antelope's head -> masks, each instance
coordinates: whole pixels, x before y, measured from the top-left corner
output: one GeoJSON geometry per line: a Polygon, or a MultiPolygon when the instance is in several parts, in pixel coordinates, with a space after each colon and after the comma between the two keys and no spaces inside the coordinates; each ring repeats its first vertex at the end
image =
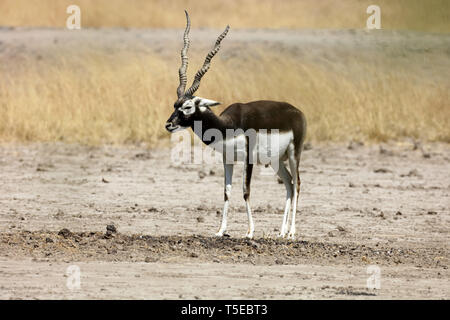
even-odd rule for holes
{"type": "Polygon", "coordinates": [[[189,47],[189,41],[190,21],[188,13],[185,10],[187,22],[184,34],[184,45],[181,51],[181,59],[182,63],[179,69],[179,75],[180,83],[177,89],[177,94],[178,98],[174,105],[174,111],[167,121],[165,126],[168,131],[172,133],[179,130],[184,129],[191,126],[197,115],[212,106],[218,105],[221,103],[215,101],[195,96],[194,94],[200,86],[200,82],[203,76],[208,70],[210,66],[211,59],[216,55],[220,48],[220,43],[229,31],[229,25],[218,38],[213,49],[208,54],[201,69],[196,74],[192,85],[186,92],[185,90],[187,79],[186,73],[188,62],[187,52],[189,47]]]}

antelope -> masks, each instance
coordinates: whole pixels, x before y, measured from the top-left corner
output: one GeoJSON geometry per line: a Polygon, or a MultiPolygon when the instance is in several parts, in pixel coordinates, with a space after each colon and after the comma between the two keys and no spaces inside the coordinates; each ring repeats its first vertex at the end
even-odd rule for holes
{"type": "Polygon", "coordinates": [[[194,95],[200,85],[201,79],[209,69],[211,60],[219,51],[221,42],[229,32],[229,25],[218,37],[214,47],[208,54],[201,69],[196,73],[191,87],[185,91],[187,79],[186,73],[188,62],[187,52],[189,47],[190,18],[186,10],[186,27],[184,33],[184,45],[181,51],[181,66],[179,70],[179,85],[177,89],[178,98],[174,104],[174,110],[166,123],[165,128],[171,133],[187,128],[191,128],[205,144],[212,147],[223,154],[224,176],[224,203],[220,229],[215,235],[219,237],[226,235],[227,227],[227,217],[231,193],[233,169],[235,162],[244,161],[243,188],[243,197],[245,202],[248,222],[247,238],[252,238],[254,234],[254,224],[250,204],[250,187],[255,154],[270,159],[269,163],[282,181],[286,189],[286,198],[284,212],[279,237],[295,239],[296,226],[295,222],[300,186],[299,166],[302,148],[306,133],[306,118],[300,110],[288,103],[264,100],[245,103],[236,103],[229,105],[218,117],[210,108],[221,103],[194,95]],[[268,135],[270,129],[270,144],[262,143],[268,135]],[[206,133],[214,131],[214,139],[206,133]],[[288,223],[290,218],[291,225],[288,234],[288,223]],[[289,162],[290,172],[287,168],[285,162],[289,162]]]}

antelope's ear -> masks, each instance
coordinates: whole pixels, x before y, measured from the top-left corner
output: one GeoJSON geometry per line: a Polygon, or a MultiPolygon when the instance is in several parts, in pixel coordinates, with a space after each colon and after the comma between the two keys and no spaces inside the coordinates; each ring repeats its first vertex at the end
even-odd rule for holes
{"type": "Polygon", "coordinates": [[[220,105],[220,102],[215,101],[199,97],[196,97],[194,100],[196,106],[203,107],[210,107],[220,105]]]}

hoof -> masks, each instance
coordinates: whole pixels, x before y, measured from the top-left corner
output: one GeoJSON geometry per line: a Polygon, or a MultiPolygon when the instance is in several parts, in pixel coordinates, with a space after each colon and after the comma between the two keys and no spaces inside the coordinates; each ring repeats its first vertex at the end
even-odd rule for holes
{"type": "Polygon", "coordinates": [[[291,232],[289,233],[287,238],[291,240],[295,240],[295,233],[291,232]]]}
{"type": "Polygon", "coordinates": [[[283,239],[287,236],[286,235],[285,233],[279,233],[278,236],[278,238],[283,239]]]}
{"type": "Polygon", "coordinates": [[[220,238],[221,237],[230,237],[230,235],[224,231],[222,232],[220,231],[214,234],[216,235],[213,236],[218,237],[220,238]]]}

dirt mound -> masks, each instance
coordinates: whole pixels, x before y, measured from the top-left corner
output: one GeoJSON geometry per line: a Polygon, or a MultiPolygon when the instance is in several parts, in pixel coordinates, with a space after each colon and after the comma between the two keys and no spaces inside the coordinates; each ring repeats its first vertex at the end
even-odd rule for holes
{"type": "Polygon", "coordinates": [[[300,241],[292,241],[279,239],[261,238],[253,240],[238,238],[222,238],[199,236],[155,236],[136,234],[130,235],[106,232],[82,232],[74,233],[64,229],[58,232],[32,232],[26,231],[0,234],[0,247],[2,252],[12,255],[25,256],[31,256],[37,259],[45,258],[56,261],[69,259],[79,261],[122,261],[169,262],[190,260],[235,263],[244,263],[262,265],[287,264],[291,265],[309,263],[327,264],[331,265],[352,263],[354,265],[362,265],[374,263],[382,265],[403,264],[409,264],[425,267],[440,267],[447,268],[447,254],[443,248],[421,248],[416,250],[382,245],[371,247],[355,244],[341,244],[322,242],[300,241]]]}

